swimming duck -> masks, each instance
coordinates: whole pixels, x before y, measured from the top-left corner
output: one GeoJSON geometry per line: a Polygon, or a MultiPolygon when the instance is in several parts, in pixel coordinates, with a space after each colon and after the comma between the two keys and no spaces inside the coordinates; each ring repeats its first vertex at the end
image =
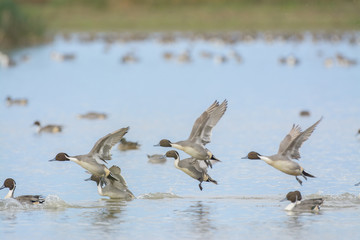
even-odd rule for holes
{"type": "Polygon", "coordinates": [[[90,112],[89,112],[85,114],[82,114],[78,115],[78,119],[79,118],[83,119],[82,118],[94,120],[92,119],[106,119],[107,117],[108,116],[104,113],[90,112]]]}
{"type": "Polygon", "coordinates": [[[323,198],[308,199],[301,201],[302,199],[301,193],[298,191],[292,191],[294,192],[289,192],[286,196],[282,201],[288,200],[292,202],[285,208],[285,210],[290,211],[319,211],[321,206],[323,202],[323,198]]]}
{"type": "Polygon", "coordinates": [[[6,99],[6,102],[8,106],[15,105],[19,105],[26,106],[28,104],[28,100],[26,99],[12,99],[9,95],[6,99]]]}
{"type": "Polygon", "coordinates": [[[160,154],[156,154],[150,155],[148,153],[147,158],[148,156],[148,162],[151,163],[157,164],[158,163],[165,163],[166,161],[166,157],[164,155],[160,154]]]}
{"type": "Polygon", "coordinates": [[[4,199],[13,198],[17,200],[22,203],[33,204],[39,204],[45,202],[45,199],[39,195],[22,195],[14,198],[14,192],[16,187],[16,183],[14,179],[10,178],[7,178],[4,182],[2,187],[0,187],[0,190],[6,188],[10,189],[9,190],[8,194],[4,197],[6,198],[4,199]]]}
{"type": "Polygon", "coordinates": [[[55,51],[51,53],[51,58],[56,61],[66,61],[75,59],[75,54],[71,53],[63,53],[55,52],[55,51]]]}
{"type": "Polygon", "coordinates": [[[134,142],[128,141],[124,138],[123,137],[120,141],[120,145],[119,143],[118,148],[122,151],[131,150],[135,150],[139,148],[140,146],[141,145],[137,143],[139,142],[134,142]]]}
{"type": "Polygon", "coordinates": [[[41,125],[39,121],[35,121],[33,125],[37,126],[38,127],[37,130],[38,133],[46,132],[49,133],[56,133],[61,132],[63,127],[60,125],[47,125],[43,127],[41,127],[41,125]]]}
{"type": "Polygon", "coordinates": [[[306,110],[301,110],[303,111],[300,111],[299,115],[303,117],[309,117],[310,115],[310,111],[306,110]]]}

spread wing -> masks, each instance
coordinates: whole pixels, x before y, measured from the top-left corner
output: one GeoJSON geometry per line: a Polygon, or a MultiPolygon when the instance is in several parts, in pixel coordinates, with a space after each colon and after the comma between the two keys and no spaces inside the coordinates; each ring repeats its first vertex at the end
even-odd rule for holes
{"type": "Polygon", "coordinates": [[[113,185],[121,189],[121,187],[126,187],[128,186],[127,183],[124,178],[121,174],[121,170],[118,166],[114,165],[110,168],[109,169],[114,176],[118,179],[120,180],[118,181],[112,181],[113,185]]]}
{"type": "Polygon", "coordinates": [[[212,130],[213,128],[218,122],[224,114],[227,108],[227,100],[224,100],[210,115],[209,119],[208,120],[204,126],[201,132],[200,138],[203,144],[205,145],[210,142],[211,142],[212,130]]]}
{"type": "Polygon", "coordinates": [[[227,100],[224,100],[220,105],[216,100],[196,121],[193,127],[193,129],[190,135],[189,140],[197,142],[197,143],[205,145],[211,141],[212,130],[213,128],[224,114],[227,108],[227,100]]]}
{"type": "Polygon", "coordinates": [[[194,140],[196,137],[200,136],[202,130],[206,122],[208,121],[210,114],[211,113],[219,106],[219,102],[218,101],[214,101],[214,103],[205,111],[197,118],[193,126],[192,130],[188,139],[190,140],[194,140]]]}
{"type": "Polygon", "coordinates": [[[292,127],[292,128],[288,134],[285,137],[280,144],[279,148],[278,153],[279,154],[283,153],[289,145],[297,136],[301,134],[301,129],[299,125],[296,125],[296,127],[295,124],[292,127]]]}
{"type": "Polygon", "coordinates": [[[113,146],[120,141],[121,138],[128,132],[129,128],[129,127],[125,128],[122,128],[113,132],[108,134],[97,141],[92,149],[89,153],[89,154],[98,155],[100,159],[105,160],[111,160],[111,156],[110,151],[113,146]]]}
{"type": "Polygon", "coordinates": [[[202,161],[195,158],[191,157],[192,158],[187,158],[180,161],[179,163],[179,167],[184,168],[186,168],[190,170],[191,172],[191,169],[195,170],[200,173],[208,172],[207,171],[207,167],[205,163],[204,163],[205,167],[200,166],[200,162],[204,162],[202,161]]]}
{"type": "MultiPolygon", "coordinates": [[[[188,166],[190,165],[195,168],[198,172],[207,173],[207,170],[209,167],[205,162],[204,160],[199,160],[195,158],[191,157],[192,158],[188,158],[181,161],[179,162],[184,162],[182,161],[186,160],[183,164],[188,166]]],[[[219,161],[214,160],[210,160],[210,161],[212,165],[218,162],[219,161]]],[[[184,167],[183,165],[182,167],[184,167]]]]}
{"type": "MultiPolygon", "coordinates": [[[[205,169],[209,168],[210,166],[206,164],[207,163],[203,160],[197,160],[199,163],[200,168],[205,169]]],[[[207,160],[210,161],[211,165],[215,165],[213,164],[220,162],[216,160],[207,160]]]]}
{"type": "Polygon", "coordinates": [[[309,138],[315,129],[315,128],[319,123],[322,119],[321,117],[319,120],[307,129],[299,134],[288,146],[282,154],[288,156],[293,159],[298,159],[301,157],[299,151],[299,150],[303,143],[304,142],[309,138]]]}

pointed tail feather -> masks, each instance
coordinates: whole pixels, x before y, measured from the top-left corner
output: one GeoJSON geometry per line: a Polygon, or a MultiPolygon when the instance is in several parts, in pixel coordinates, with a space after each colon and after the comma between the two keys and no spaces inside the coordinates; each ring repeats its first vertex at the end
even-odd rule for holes
{"type": "Polygon", "coordinates": [[[213,155],[212,155],[210,159],[218,162],[221,162],[221,160],[220,160],[213,155]]]}
{"type": "Polygon", "coordinates": [[[209,175],[208,178],[207,182],[211,182],[217,185],[218,184],[216,180],[212,179],[209,175]]]}
{"type": "Polygon", "coordinates": [[[313,178],[317,178],[316,177],[308,173],[303,170],[302,174],[305,176],[313,178]]]}

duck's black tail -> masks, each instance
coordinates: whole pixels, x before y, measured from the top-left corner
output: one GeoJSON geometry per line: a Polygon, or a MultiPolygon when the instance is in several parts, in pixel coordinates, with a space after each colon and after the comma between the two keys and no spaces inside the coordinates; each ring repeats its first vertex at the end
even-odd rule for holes
{"type": "Polygon", "coordinates": [[[212,155],[210,159],[216,161],[221,162],[221,160],[217,158],[213,155],[212,155]]]}
{"type": "Polygon", "coordinates": [[[211,182],[215,184],[218,184],[216,180],[212,179],[208,174],[208,178],[207,182],[211,182]]]}
{"type": "Polygon", "coordinates": [[[316,178],[316,177],[308,173],[303,170],[302,174],[307,177],[316,178]]]}

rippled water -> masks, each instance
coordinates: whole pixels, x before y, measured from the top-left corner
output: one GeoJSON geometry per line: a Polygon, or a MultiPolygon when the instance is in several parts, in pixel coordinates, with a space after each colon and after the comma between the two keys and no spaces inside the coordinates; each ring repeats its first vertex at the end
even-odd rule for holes
{"type": "MultiPolygon", "coordinates": [[[[62,239],[70,236],[75,239],[95,238],[112,239],[116,238],[129,239],[149,238],[166,239],[242,238],[279,239],[359,238],[360,188],[353,185],[360,181],[360,136],[355,135],[360,126],[360,44],[349,44],[346,34],[341,42],[321,41],[314,43],[308,34],[302,42],[294,41],[268,43],[260,39],[250,42],[239,42],[229,45],[214,38],[210,41],[181,38],[170,44],[160,44],[154,36],[142,41],[116,42],[109,46],[101,39],[84,43],[75,34],[68,42],[59,36],[50,44],[16,51],[13,55],[18,64],[11,68],[0,68],[0,99],[4,100],[0,107],[0,181],[12,176],[18,184],[14,195],[41,194],[47,198],[42,206],[24,206],[11,199],[0,201],[0,234],[7,239],[42,238],[62,239]],[[228,110],[213,131],[212,141],[208,146],[221,162],[208,172],[220,184],[203,183],[204,191],[199,191],[198,182],[176,169],[170,159],[164,164],[149,164],[146,154],[163,154],[169,149],[153,147],[160,139],[181,140],[187,138],[195,119],[216,99],[229,101],[228,110]],[[126,140],[137,141],[142,145],[139,150],[123,152],[114,147],[112,164],[119,165],[131,191],[138,197],[132,201],[115,201],[98,196],[95,183],[82,181],[89,177],[80,166],[69,162],[47,162],[62,150],[70,155],[86,154],[98,139],[110,132],[125,126],[131,126],[126,140]],[[268,156],[275,153],[280,142],[295,123],[307,128],[321,117],[325,117],[310,138],[301,148],[301,164],[305,170],[318,178],[306,180],[301,187],[293,177],[286,175],[261,162],[240,159],[252,150],[268,156]],[[323,197],[325,201],[320,213],[289,213],[283,210],[288,203],[279,202],[288,191],[300,190],[305,198],[323,197]],[[208,51],[216,55],[227,55],[232,50],[236,50],[244,60],[241,64],[229,57],[227,62],[220,64],[200,56],[201,51],[208,51]],[[37,134],[32,124],[36,119],[45,124],[63,124],[65,130],[59,134],[37,134]],[[327,57],[335,59],[336,53],[357,60],[357,65],[346,67],[336,63],[330,68],[323,65],[327,57]],[[163,59],[163,53],[170,51],[176,55],[189,50],[192,60],[189,64],[163,59]],[[105,112],[110,116],[105,120],[80,120],[76,116],[89,111],[105,112]],[[76,53],[76,57],[73,61],[55,62],[49,57],[52,51],[76,53]],[[29,98],[28,106],[6,106],[6,96],[29,98]],[[280,64],[278,58],[293,55],[300,59],[300,64],[292,67],[280,64]],[[140,59],[137,63],[121,64],[120,57],[131,51],[140,59]],[[311,117],[299,117],[300,110],[310,110],[311,117]],[[19,61],[25,53],[31,58],[26,62],[19,61]]],[[[5,196],[7,190],[1,190],[1,196],[5,196]]],[[[187,158],[186,154],[181,152],[181,158],[187,158]]]]}

